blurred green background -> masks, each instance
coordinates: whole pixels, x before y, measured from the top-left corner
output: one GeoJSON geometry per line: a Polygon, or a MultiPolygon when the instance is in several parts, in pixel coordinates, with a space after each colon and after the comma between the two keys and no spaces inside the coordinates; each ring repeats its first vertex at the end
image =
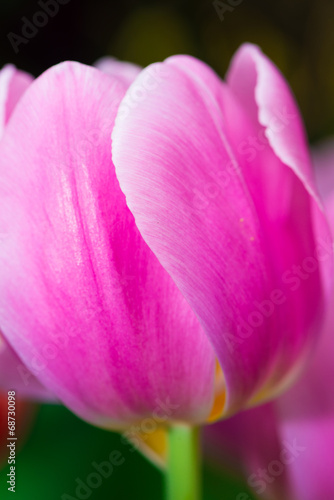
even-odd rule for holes
{"type": "MultiPolygon", "coordinates": [[[[71,59],[90,64],[100,57],[108,54],[143,65],[159,60],[176,53],[189,53],[209,63],[223,77],[234,52],[241,43],[248,41],[259,44],[267,55],[278,65],[289,81],[296,95],[304,117],[310,140],[315,141],[334,133],[334,66],[332,55],[334,51],[334,2],[330,0],[281,0],[275,3],[264,0],[243,0],[220,18],[212,1],[192,1],[184,0],[154,1],[69,0],[27,44],[20,44],[16,55],[8,37],[9,32],[21,35],[24,16],[30,20],[40,8],[37,0],[0,0],[0,65],[10,62],[36,76],[52,65],[66,59],[71,59]]],[[[162,498],[162,475],[136,452],[132,453],[120,440],[120,435],[96,429],[78,419],[63,407],[45,405],[39,409],[32,431],[18,456],[16,500],[56,500],[66,493],[75,497],[75,478],[85,479],[93,470],[91,463],[105,460],[113,449],[121,450],[126,461],[88,497],[94,500],[141,498],[148,500],[162,498]]],[[[248,490],[245,486],[210,466],[204,465],[204,499],[209,500],[236,500],[238,493],[248,490]]],[[[0,471],[0,498],[12,498],[5,485],[7,469],[0,471]]]]}
{"type": "MultiPolygon", "coordinates": [[[[109,478],[103,479],[102,485],[93,490],[87,498],[94,500],[118,500],[139,499],[152,500],[163,499],[163,474],[134,449],[123,442],[120,434],[98,429],[80,420],[65,408],[57,405],[44,405],[39,408],[32,431],[17,454],[16,469],[16,494],[7,491],[8,466],[0,470],[0,499],[15,498],[15,500],[76,500],[75,490],[77,486],[76,478],[80,478],[86,485],[87,477],[95,470],[91,463],[107,461],[111,451],[118,450],[124,459],[123,463],[115,467],[109,478]],[[69,497],[63,497],[66,493],[69,497]]],[[[248,492],[247,486],[211,464],[204,463],[203,487],[204,491],[203,500],[236,500],[240,492],[248,492]]],[[[249,492],[249,500],[253,497],[249,492]]]]}

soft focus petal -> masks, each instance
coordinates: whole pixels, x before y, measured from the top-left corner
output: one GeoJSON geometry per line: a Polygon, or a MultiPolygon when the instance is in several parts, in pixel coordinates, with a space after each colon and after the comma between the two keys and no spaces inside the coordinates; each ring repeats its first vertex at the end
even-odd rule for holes
{"type": "MultiPolygon", "coordinates": [[[[276,402],[279,416],[279,431],[282,439],[289,441],[296,440],[303,449],[289,468],[290,481],[293,500],[327,500],[334,497],[334,456],[333,452],[334,442],[334,392],[333,388],[334,372],[334,292],[329,306],[321,342],[310,367],[304,376],[294,388],[276,402]]],[[[315,166],[320,192],[324,199],[328,219],[334,236],[334,186],[331,182],[334,169],[334,150],[332,146],[324,155],[324,150],[315,149],[315,166]],[[321,182],[326,177],[327,183],[321,182]],[[329,186],[333,187],[330,192],[329,186]]]]}
{"type": "MultiPolygon", "coordinates": [[[[265,153],[264,158],[264,166],[262,176],[264,190],[261,195],[267,198],[267,204],[276,207],[278,217],[280,217],[282,208],[286,205],[285,193],[289,193],[289,189],[293,191],[293,210],[298,219],[295,224],[294,231],[298,227],[306,233],[304,225],[310,216],[316,228],[317,244],[330,241],[328,228],[315,184],[311,159],[303,123],[296,102],[286,81],[279,71],[268,58],[264,56],[259,48],[251,44],[244,44],[237,52],[233,59],[227,75],[227,81],[230,88],[257,129],[257,135],[264,135],[275,154],[276,160],[269,170],[265,153]],[[310,215],[306,215],[306,208],[299,196],[298,189],[289,178],[288,169],[283,167],[289,167],[301,181],[303,186],[311,195],[309,203],[310,215]]],[[[329,296],[332,280],[328,280],[328,276],[333,270],[331,257],[319,262],[327,297],[329,296]]]]}
{"type": "Polygon", "coordinates": [[[334,445],[334,394],[332,382],[334,378],[334,301],[333,299],[330,313],[328,317],[324,335],[319,349],[312,365],[305,375],[294,388],[276,402],[279,415],[279,430],[282,440],[289,442],[296,441],[301,448],[299,455],[289,466],[290,486],[292,493],[291,497],[295,500],[327,500],[334,497],[334,479],[333,475],[334,465],[333,449],[334,445]]]}
{"type": "MultiPolygon", "coordinates": [[[[265,500],[314,500],[328,500],[334,498],[334,457],[333,453],[334,441],[334,394],[332,382],[334,378],[334,294],[327,315],[320,342],[310,366],[298,383],[273,403],[244,412],[226,421],[207,427],[205,431],[205,441],[208,457],[218,462],[225,468],[233,463],[233,470],[240,474],[242,472],[258,497],[265,500]]],[[[327,146],[326,151],[322,148],[314,150],[315,168],[321,194],[324,198],[327,216],[334,233],[334,213],[333,192],[328,189],[334,168],[334,149],[327,146]]]]}
{"type": "MultiPolygon", "coordinates": [[[[301,174],[298,169],[283,163],[292,156],[289,140],[273,144],[267,141],[253,162],[246,159],[240,146],[252,134],[257,134],[260,126],[246,106],[238,98],[205,64],[186,56],[175,56],[162,63],[145,68],[130,87],[119,109],[113,133],[113,157],[119,182],[139,229],[145,240],[174,280],[199,318],[214,347],[224,373],[227,393],[225,415],[247,404],[266,398],[281,389],[298,369],[318,335],[323,301],[323,288],[317,262],[316,245],[319,235],[328,243],[328,230],[314,190],[313,180],[309,172],[301,174]],[[272,186],[269,194],[264,191],[269,172],[282,181],[281,200],[275,195],[276,204],[271,200],[272,186]],[[308,272],[301,277],[295,276],[295,265],[308,267],[308,272]],[[152,74],[159,75],[156,86],[147,86],[152,74]]],[[[302,132],[298,132],[302,162],[308,153],[302,132]]],[[[332,246],[326,246],[326,270],[332,256],[332,246]]],[[[254,91],[253,80],[248,80],[250,93],[254,91]]],[[[260,118],[266,114],[254,104],[260,118]]],[[[293,99],[286,95],[288,105],[293,99]]],[[[297,130],[301,122],[298,114],[297,130]]]]}
{"type": "Polygon", "coordinates": [[[332,384],[334,373],[334,338],[333,334],[334,316],[334,302],[320,346],[309,369],[296,385],[273,403],[249,410],[227,420],[205,428],[205,441],[208,457],[226,469],[232,462],[233,472],[243,473],[249,485],[261,500],[326,500],[334,498],[334,479],[333,475],[334,463],[333,449],[334,443],[334,395],[332,384]]]}
{"type": "Polygon", "coordinates": [[[97,68],[105,73],[117,78],[118,79],[127,86],[132,83],[132,82],[140,72],[142,68],[135,64],[128,62],[120,61],[115,58],[108,56],[101,58],[93,65],[97,68]]]}
{"type": "Polygon", "coordinates": [[[37,401],[55,401],[54,397],[25,366],[15,352],[5,341],[0,334],[0,392],[5,393],[10,390],[14,390],[21,399],[29,399],[37,401]]]}
{"type": "MultiPolygon", "coordinates": [[[[219,422],[204,429],[203,438],[204,450],[208,461],[230,473],[239,477],[243,476],[249,487],[256,493],[258,498],[265,500],[294,500],[290,497],[288,468],[277,464],[284,448],[279,431],[277,411],[274,404],[270,403],[240,413],[232,418],[219,422]]],[[[241,491],[238,500],[248,500],[248,495],[241,491]]]]}
{"type": "Polygon", "coordinates": [[[209,412],[212,404],[215,361],[213,351],[195,316],[170,278],[142,239],[120,189],[110,157],[110,137],[116,110],[126,88],[116,80],[96,69],[75,63],[64,63],[50,69],[33,83],[20,102],[5,132],[0,153],[0,227],[3,237],[0,259],[0,301],[7,306],[1,309],[0,320],[4,334],[27,366],[57,396],[74,411],[87,420],[103,426],[125,426],[141,418],[152,416],[159,422],[168,418],[202,420],[209,412]]]}
{"type": "Polygon", "coordinates": [[[8,121],[18,101],[33,80],[32,76],[24,72],[18,70],[12,65],[6,65],[0,72],[0,139],[3,134],[4,128],[8,121]]]}
{"type": "Polygon", "coordinates": [[[227,77],[227,83],[253,121],[257,122],[265,128],[267,137],[273,149],[282,162],[293,170],[316,199],[317,195],[315,190],[309,152],[306,145],[304,128],[294,99],[288,84],[273,63],[265,57],[258,47],[250,44],[244,44],[237,52],[232,61],[227,77]]]}
{"type": "Polygon", "coordinates": [[[323,198],[326,201],[334,196],[334,142],[333,138],[330,138],[317,145],[313,150],[313,160],[316,167],[315,171],[318,188],[323,198]]]}

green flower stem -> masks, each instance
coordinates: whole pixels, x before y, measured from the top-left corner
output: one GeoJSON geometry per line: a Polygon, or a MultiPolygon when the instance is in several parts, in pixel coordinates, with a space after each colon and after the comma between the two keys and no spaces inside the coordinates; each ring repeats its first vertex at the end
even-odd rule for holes
{"type": "Polygon", "coordinates": [[[166,476],[166,496],[167,500],[200,500],[201,496],[200,448],[199,428],[195,428],[184,425],[169,427],[168,438],[168,458],[166,476]]]}

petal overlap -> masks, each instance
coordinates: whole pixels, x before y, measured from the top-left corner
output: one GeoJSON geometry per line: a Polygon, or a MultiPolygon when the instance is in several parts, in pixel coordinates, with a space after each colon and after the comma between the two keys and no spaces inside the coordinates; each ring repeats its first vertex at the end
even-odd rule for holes
{"type": "Polygon", "coordinates": [[[154,414],[178,420],[202,421],[211,410],[215,362],[214,352],[196,317],[168,274],[143,240],[127,207],[116,177],[110,154],[110,136],[118,105],[127,88],[119,80],[96,69],[69,62],[51,68],[33,83],[20,101],[7,127],[1,144],[0,177],[0,225],[3,236],[0,258],[0,300],[6,306],[1,312],[0,323],[6,337],[28,367],[59,399],[80,416],[98,425],[117,428],[154,414]]]}
{"type": "Polygon", "coordinates": [[[324,279],[331,264],[332,252],[331,241],[323,212],[314,185],[302,123],[292,97],[283,79],[256,47],[246,47],[237,52],[225,85],[205,64],[187,56],[175,56],[143,70],[128,90],[120,106],[113,133],[113,157],[119,182],[142,236],[171,276],[198,317],[216,352],[224,374],[227,394],[224,414],[228,415],[242,407],[271,397],[283,389],[299,370],[318,336],[326,293],[324,279]],[[270,127],[274,95],[269,94],[262,104],[255,99],[272,79],[282,89],[281,96],[286,105],[288,118],[294,116],[275,135],[270,127]],[[242,70],[239,77],[247,88],[247,102],[240,98],[233,74],[241,64],[242,70]],[[254,158],[249,158],[244,149],[250,137],[263,140],[254,158]],[[152,71],[163,75],[158,85],[149,90],[145,88],[145,82],[152,71]],[[327,257],[318,261],[317,248],[319,238],[326,245],[327,257]],[[266,70],[251,67],[256,76],[249,75],[249,68],[253,63],[253,50],[266,70]],[[296,154],[291,137],[295,136],[300,153],[296,154]]]}

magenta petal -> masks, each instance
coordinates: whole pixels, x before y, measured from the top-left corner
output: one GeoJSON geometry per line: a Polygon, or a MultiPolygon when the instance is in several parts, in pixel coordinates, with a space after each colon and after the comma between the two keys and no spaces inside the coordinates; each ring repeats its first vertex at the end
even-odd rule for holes
{"type": "Polygon", "coordinates": [[[313,151],[313,159],[315,166],[315,171],[317,183],[318,188],[321,195],[325,202],[330,198],[334,198],[334,142],[333,138],[331,138],[326,140],[319,144],[317,144],[313,151]]]}
{"type": "MultiPolygon", "coordinates": [[[[326,500],[334,498],[334,457],[332,452],[334,444],[334,394],[332,383],[334,376],[334,295],[327,314],[320,342],[312,361],[303,377],[286,393],[271,404],[249,410],[227,420],[208,427],[205,432],[205,440],[208,456],[225,468],[232,462],[234,472],[243,473],[250,487],[264,500],[279,500],[283,498],[289,500],[326,500]],[[276,473],[282,469],[281,475],[276,473]]],[[[333,231],[334,225],[334,213],[333,192],[329,192],[324,181],[326,176],[330,182],[331,176],[331,158],[334,158],[333,151],[320,149],[314,152],[316,170],[321,192],[325,199],[327,214],[333,231]]]]}
{"type": "MultiPolygon", "coordinates": [[[[244,479],[250,489],[256,493],[256,498],[263,500],[303,500],[299,496],[291,497],[291,487],[289,479],[289,469],[281,460],[286,458],[289,462],[292,458],[286,445],[290,446],[290,442],[286,443],[282,442],[277,411],[273,404],[269,403],[240,413],[228,419],[206,427],[203,433],[203,441],[206,458],[220,468],[244,479]]],[[[246,493],[241,491],[237,499],[248,499],[246,493]]]]}
{"type": "MultiPolygon", "coordinates": [[[[324,296],[322,277],[318,268],[316,246],[319,237],[325,238],[326,262],[323,266],[324,274],[333,254],[326,223],[314,191],[311,173],[296,164],[294,169],[283,162],[293,156],[283,139],[277,144],[266,143],[252,164],[238,147],[236,132],[243,141],[262,126],[255,120],[256,102],[250,112],[205,64],[186,56],[174,56],[164,63],[152,65],[143,70],[128,90],[120,106],[113,133],[113,159],[120,184],[142,236],[174,280],[199,318],[215,349],[225,376],[227,395],[225,414],[278,392],[299,368],[318,335],[324,296]],[[265,189],[266,167],[282,182],[281,203],[274,204],[265,189]],[[295,275],[294,264],[312,267],[304,279],[295,275]],[[161,75],[159,84],[149,89],[145,85],[152,73],[161,75]]],[[[301,160],[309,157],[306,145],[296,131],[301,148],[301,160]]],[[[249,96],[254,90],[253,81],[242,75],[249,88],[249,96]]],[[[263,110],[259,110],[260,115],[268,116],[263,110]]]]}
{"type": "Polygon", "coordinates": [[[332,384],[334,376],[334,338],[333,334],[334,316],[334,307],[332,307],[327,319],[320,345],[308,370],[298,383],[273,403],[249,410],[227,420],[208,427],[204,434],[207,453],[209,457],[226,469],[232,463],[234,472],[243,474],[249,485],[261,500],[314,500],[328,500],[334,498],[334,458],[333,454],[334,438],[334,394],[332,384]]]}
{"type": "Polygon", "coordinates": [[[48,70],[32,84],[20,102],[5,132],[0,148],[0,231],[2,235],[0,258],[0,303],[0,321],[5,335],[25,363],[56,396],[82,417],[92,422],[110,427],[124,426],[140,418],[148,417],[201,420],[207,416],[212,404],[215,361],[213,350],[193,313],[173,282],[144,242],[127,207],[116,177],[110,154],[110,137],[116,111],[125,89],[119,82],[96,69],[75,63],[63,63],[48,70]]]}
{"type": "Polygon", "coordinates": [[[256,45],[244,44],[237,52],[232,61],[227,77],[228,84],[251,118],[265,127],[267,137],[274,151],[283,163],[289,166],[303,182],[312,195],[317,198],[314,186],[313,176],[309,152],[306,146],[305,132],[298,109],[290,89],[280,72],[275,66],[261,51],[256,45]]]}
{"type": "MultiPolygon", "coordinates": [[[[310,195],[309,208],[312,221],[315,227],[316,241],[313,246],[317,249],[319,244],[327,246],[330,241],[328,227],[324,217],[323,210],[315,184],[313,168],[303,123],[292,92],[284,78],[276,67],[261,51],[257,46],[250,44],[243,44],[236,53],[231,63],[227,76],[228,86],[236,97],[254,126],[258,135],[263,135],[267,140],[278,161],[276,165],[269,169],[267,164],[266,151],[263,152],[264,160],[263,177],[267,194],[261,192],[262,196],[267,196],[269,201],[274,200],[273,205],[280,211],[285,202],[284,191],[294,190],[295,210],[297,216],[299,208],[300,219],[308,220],[304,209],[302,205],[302,200],[298,200],[298,188],[292,186],[286,166],[292,170],[310,195]],[[280,162],[281,168],[277,166],[280,162]]],[[[320,270],[328,298],[330,292],[332,280],[327,278],[332,275],[333,269],[331,255],[319,261],[320,270]]]]}
{"type": "MultiPolygon", "coordinates": [[[[334,378],[334,293],[327,313],[321,341],[311,365],[301,380],[290,391],[277,401],[276,405],[279,413],[279,431],[282,438],[288,441],[297,441],[301,450],[296,460],[291,464],[289,472],[291,481],[292,499],[311,500],[315,498],[322,500],[334,498],[334,457],[333,453],[334,439],[334,394],[332,382],[334,378]]],[[[334,168],[334,152],[333,145],[328,144],[326,148],[317,148],[314,153],[316,171],[320,191],[324,199],[326,211],[332,232],[334,235],[334,185],[332,181],[334,168]]]]}
{"type": "Polygon", "coordinates": [[[132,82],[140,72],[142,68],[135,64],[129,62],[119,61],[118,59],[108,56],[101,58],[95,62],[94,66],[105,73],[117,78],[118,79],[127,86],[132,83],[132,82]]]}
{"type": "Polygon", "coordinates": [[[18,101],[33,80],[32,76],[24,72],[18,70],[12,65],[6,65],[0,72],[0,139],[3,133],[4,129],[18,101]]]}
{"type": "MultiPolygon", "coordinates": [[[[226,469],[232,462],[234,472],[243,473],[249,485],[261,499],[272,500],[314,500],[326,500],[334,498],[334,457],[333,453],[334,439],[334,394],[332,381],[334,377],[334,295],[327,314],[319,345],[314,352],[313,360],[299,382],[273,403],[246,411],[226,421],[207,427],[205,431],[205,440],[208,456],[226,469]]],[[[330,142],[314,150],[315,167],[320,193],[324,198],[328,220],[333,232],[334,226],[334,199],[333,194],[334,148],[330,142]]]]}
{"type": "Polygon", "coordinates": [[[54,397],[25,366],[15,352],[4,340],[0,335],[0,392],[6,393],[10,390],[15,390],[17,396],[21,399],[27,399],[39,401],[55,401],[54,397]]]}
{"type": "Polygon", "coordinates": [[[334,465],[333,447],[334,443],[334,393],[332,383],[334,376],[334,338],[333,334],[334,318],[334,300],[333,300],[320,347],[317,352],[312,364],[302,379],[286,394],[278,400],[276,404],[279,414],[279,431],[282,439],[288,442],[297,441],[300,451],[296,460],[292,462],[289,471],[293,499],[310,500],[316,498],[320,500],[326,500],[334,497],[334,479],[333,475],[334,465]]]}

